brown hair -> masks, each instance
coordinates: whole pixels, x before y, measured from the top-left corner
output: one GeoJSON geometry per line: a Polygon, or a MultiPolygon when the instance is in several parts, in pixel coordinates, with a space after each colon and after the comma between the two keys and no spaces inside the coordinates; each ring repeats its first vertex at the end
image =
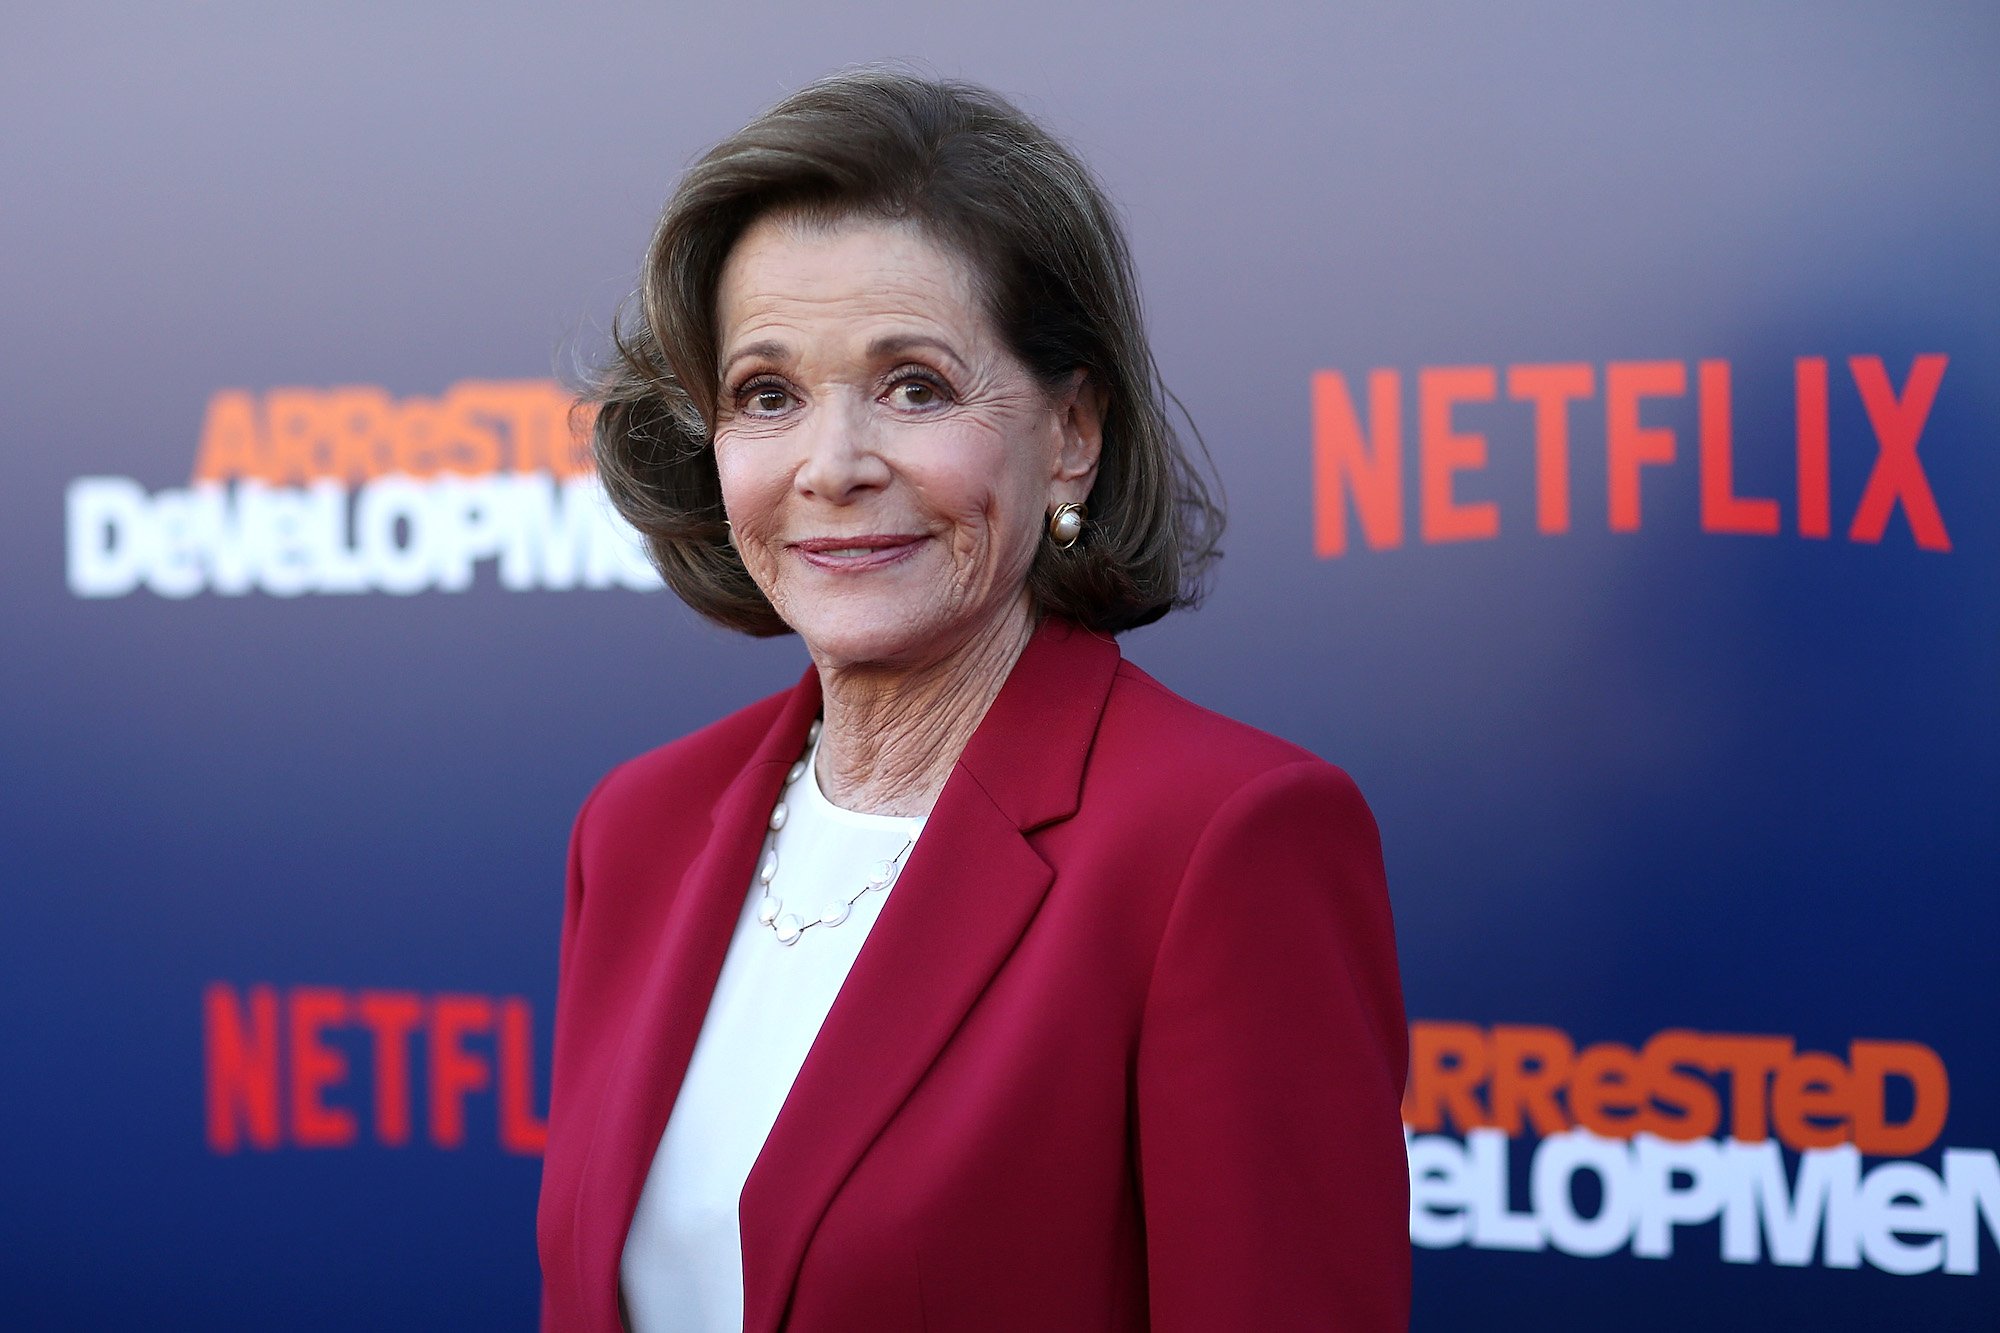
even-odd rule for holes
{"type": "Polygon", "coordinates": [[[778,212],[829,220],[859,215],[912,221],[972,264],[990,316],[1012,353],[1051,391],[1080,367],[1106,397],[1102,449],[1084,539],[1066,551],[1041,542],[1027,581],[1037,609],[1113,634],[1198,602],[1224,519],[1167,417],[1167,400],[1146,340],[1129,255],[1119,224],[1098,186],[1074,154],[1001,97],[974,85],[867,67],[833,75],[795,93],[710,150],[685,174],[665,209],[646,256],[633,317],[629,305],[613,329],[614,355],[584,397],[597,405],[594,452],[609,498],[641,535],[668,586],[700,614],[756,636],[789,632],[729,545],[711,439],[718,389],[715,299],[724,260],[750,223],[778,212]]]}

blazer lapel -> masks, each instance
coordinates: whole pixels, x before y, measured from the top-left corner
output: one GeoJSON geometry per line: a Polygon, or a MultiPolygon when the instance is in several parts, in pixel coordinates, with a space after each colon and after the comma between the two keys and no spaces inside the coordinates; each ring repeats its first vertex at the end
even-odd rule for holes
{"type": "Polygon", "coordinates": [[[710,839],[678,883],[657,951],[636,1003],[593,1135],[578,1200],[577,1258],[583,1291],[609,1293],[605,1328],[620,1328],[616,1305],[620,1260],[637,1202],[685,1074],[751,880],[767,819],[787,769],[804,747],[805,733],[820,704],[817,675],[809,670],[748,762],[729,783],[713,807],[710,839]]]}
{"type": "Polygon", "coordinates": [[[1120,656],[1114,643],[1058,622],[1041,627],[955,767],[906,866],[831,1009],[744,1187],[740,1205],[746,1298],[745,1333],[774,1333],[782,1324],[810,1238],[843,1182],[943,1049],[1039,908],[1055,874],[1024,836],[1030,830],[1075,813],[1087,754],[1120,656]]]}

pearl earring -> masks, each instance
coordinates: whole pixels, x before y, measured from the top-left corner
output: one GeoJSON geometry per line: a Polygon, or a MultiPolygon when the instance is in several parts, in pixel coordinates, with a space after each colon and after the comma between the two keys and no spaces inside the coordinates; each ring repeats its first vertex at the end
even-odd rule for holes
{"type": "Polygon", "coordinates": [[[1049,514],[1048,531],[1053,543],[1057,549],[1067,550],[1075,546],[1081,538],[1084,527],[1085,507],[1080,504],[1072,502],[1059,505],[1049,514]]]}

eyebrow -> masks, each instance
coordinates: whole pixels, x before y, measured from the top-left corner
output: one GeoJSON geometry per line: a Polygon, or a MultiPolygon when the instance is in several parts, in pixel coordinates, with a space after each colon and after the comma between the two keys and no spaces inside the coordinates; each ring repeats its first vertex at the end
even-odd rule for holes
{"type": "Polygon", "coordinates": [[[738,361],[751,358],[781,359],[786,349],[783,343],[773,340],[765,340],[749,344],[737,350],[728,357],[719,368],[720,378],[727,379],[729,371],[738,361]]]}
{"type": "Polygon", "coordinates": [[[956,350],[944,341],[923,335],[907,334],[881,336],[870,343],[867,350],[870,356],[877,358],[917,349],[924,349],[941,353],[955,363],[963,364],[956,350]]]}
{"type": "MultiPolygon", "coordinates": [[[[962,368],[965,364],[956,349],[940,339],[920,334],[891,334],[876,338],[867,345],[866,354],[873,360],[919,349],[928,350],[941,354],[962,368]]],[[[741,360],[759,358],[782,360],[790,349],[784,342],[767,339],[747,344],[731,353],[718,369],[720,377],[726,380],[732,367],[741,360]]]]}

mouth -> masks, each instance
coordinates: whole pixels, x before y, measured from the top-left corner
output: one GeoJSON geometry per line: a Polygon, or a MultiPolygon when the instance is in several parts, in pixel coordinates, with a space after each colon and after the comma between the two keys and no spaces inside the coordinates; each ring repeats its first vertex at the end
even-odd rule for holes
{"type": "Polygon", "coordinates": [[[866,535],[806,538],[794,541],[789,546],[810,564],[823,569],[858,571],[876,569],[896,562],[910,554],[924,538],[915,534],[870,534],[866,535]]]}

